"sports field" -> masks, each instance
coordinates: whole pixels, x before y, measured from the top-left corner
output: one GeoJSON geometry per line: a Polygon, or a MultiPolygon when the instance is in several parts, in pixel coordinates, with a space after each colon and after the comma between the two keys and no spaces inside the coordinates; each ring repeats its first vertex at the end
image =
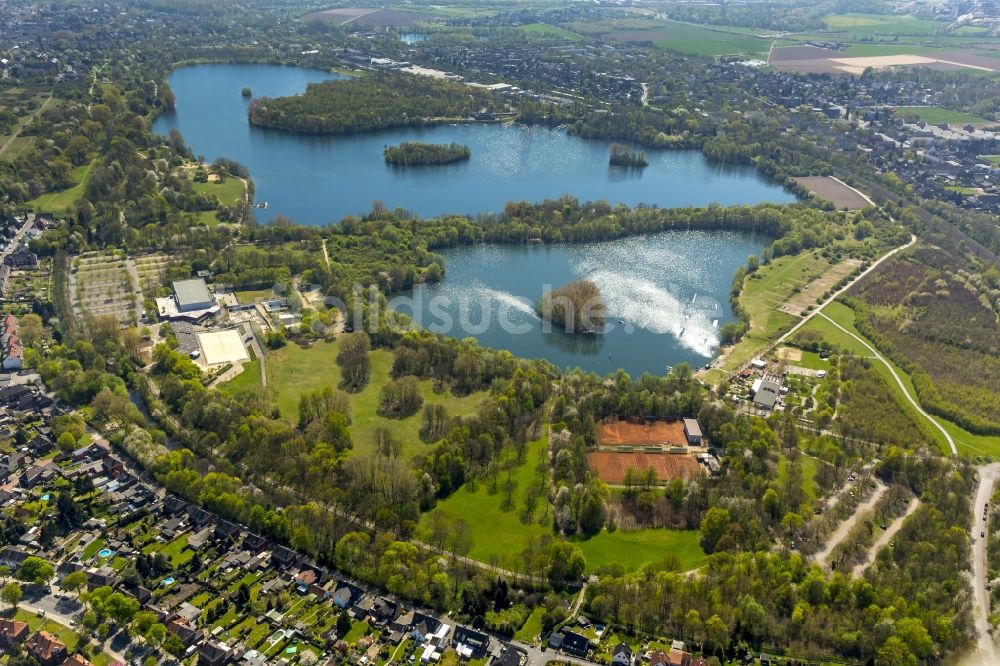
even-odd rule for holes
{"type": "Polygon", "coordinates": [[[633,422],[617,420],[598,424],[598,442],[603,446],[648,446],[652,445],[665,446],[687,446],[687,441],[682,421],[653,421],[633,422]]]}
{"type": "Polygon", "coordinates": [[[598,450],[587,453],[588,466],[603,482],[618,485],[624,482],[628,468],[640,472],[653,468],[658,482],[662,483],[679,478],[686,480],[696,478],[702,474],[697,460],[688,453],[662,453],[628,452],[608,450],[598,450]]]}

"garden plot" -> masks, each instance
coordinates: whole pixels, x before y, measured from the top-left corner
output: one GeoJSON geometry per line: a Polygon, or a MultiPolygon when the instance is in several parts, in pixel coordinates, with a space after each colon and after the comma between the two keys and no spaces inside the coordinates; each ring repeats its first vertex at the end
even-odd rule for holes
{"type": "Polygon", "coordinates": [[[137,308],[133,280],[127,269],[125,257],[114,253],[85,254],[77,258],[71,276],[71,293],[74,298],[74,310],[81,317],[93,317],[101,315],[113,315],[123,324],[134,322],[137,308]]]}

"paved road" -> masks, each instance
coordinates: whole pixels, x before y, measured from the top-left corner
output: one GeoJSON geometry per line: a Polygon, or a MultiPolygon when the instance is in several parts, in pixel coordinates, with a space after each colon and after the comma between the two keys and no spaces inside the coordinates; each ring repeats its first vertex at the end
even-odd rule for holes
{"type": "Polygon", "coordinates": [[[852,576],[856,577],[860,577],[869,564],[874,561],[878,553],[883,547],[889,543],[902,526],[906,518],[916,510],[920,503],[918,498],[914,497],[910,502],[906,510],[902,515],[895,519],[872,545],[863,561],[855,566],[852,572],[852,576]]]}
{"type": "Polygon", "coordinates": [[[792,328],[777,339],[771,347],[776,347],[791,336],[800,328],[810,321],[813,317],[821,313],[822,310],[837,298],[874,270],[883,262],[900,251],[913,245],[917,239],[915,235],[911,235],[910,241],[903,245],[895,248],[884,255],[874,262],[865,270],[843,287],[832,294],[818,307],[810,312],[797,323],[792,328]]]}
{"type": "Polygon", "coordinates": [[[868,500],[857,506],[853,514],[842,522],[828,539],[824,548],[816,553],[814,558],[821,566],[828,567],[827,560],[834,549],[848,534],[853,527],[872,510],[876,503],[887,490],[887,486],[877,480],[878,486],[868,500]]]}
{"type": "Polygon", "coordinates": [[[944,427],[935,419],[930,416],[910,394],[899,375],[890,363],[866,340],[840,325],[823,313],[818,313],[838,329],[852,337],[868,349],[874,357],[886,365],[904,395],[917,411],[942,433],[952,452],[952,455],[957,457],[958,453],[956,445],[952,437],[944,427]]]}
{"type": "Polygon", "coordinates": [[[971,528],[971,536],[974,541],[972,550],[973,562],[973,574],[972,579],[975,607],[975,622],[978,634],[976,649],[976,658],[981,659],[981,663],[1000,664],[1000,657],[997,653],[990,630],[989,616],[990,610],[989,593],[987,589],[986,539],[978,537],[979,533],[985,531],[988,523],[983,521],[982,516],[992,494],[995,482],[1000,475],[1000,462],[978,468],[980,480],[973,508],[973,522],[971,528]]]}
{"type": "Polygon", "coordinates": [[[142,320],[141,315],[144,301],[141,284],[141,279],[134,260],[132,257],[126,257],[125,267],[131,282],[134,295],[134,306],[135,310],[134,315],[136,323],[139,324],[142,320]]]}
{"type": "Polygon", "coordinates": [[[0,264],[8,256],[14,252],[20,245],[24,237],[35,222],[35,213],[27,213],[25,222],[5,248],[0,253],[0,264]]]}
{"type": "MultiPolygon", "coordinates": [[[[30,613],[44,613],[45,618],[67,627],[74,628],[82,614],[83,606],[71,600],[62,600],[50,594],[32,602],[21,602],[18,607],[30,613]]],[[[130,661],[123,654],[105,645],[101,650],[114,659],[126,664],[130,661]]]]}

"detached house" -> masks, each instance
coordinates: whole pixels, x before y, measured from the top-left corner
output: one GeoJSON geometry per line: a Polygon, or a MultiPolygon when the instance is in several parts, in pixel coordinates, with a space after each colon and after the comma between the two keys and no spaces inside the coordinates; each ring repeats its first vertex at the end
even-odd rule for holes
{"type": "Polygon", "coordinates": [[[67,646],[47,631],[42,630],[31,635],[25,642],[25,648],[28,654],[43,666],[57,666],[66,660],[68,653],[67,646]]]}

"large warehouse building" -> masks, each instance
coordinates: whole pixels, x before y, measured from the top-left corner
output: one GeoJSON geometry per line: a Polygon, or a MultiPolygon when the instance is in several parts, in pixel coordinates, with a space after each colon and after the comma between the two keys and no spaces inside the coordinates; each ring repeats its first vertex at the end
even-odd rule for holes
{"type": "Polygon", "coordinates": [[[185,280],[173,281],[173,287],[179,312],[188,312],[208,309],[215,305],[204,280],[199,277],[185,280]]]}

